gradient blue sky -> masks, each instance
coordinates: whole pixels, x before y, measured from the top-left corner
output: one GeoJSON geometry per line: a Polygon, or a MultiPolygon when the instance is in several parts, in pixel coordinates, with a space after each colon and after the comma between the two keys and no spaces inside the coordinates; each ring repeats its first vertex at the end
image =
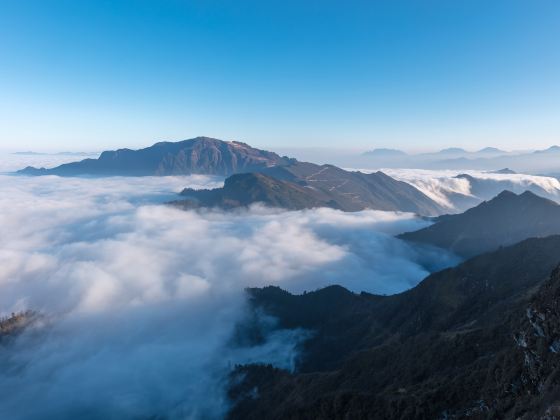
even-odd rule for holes
{"type": "Polygon", "coordinates": [[[160,140],[177,140],[201,135],[243,140],[260,147],[324,147],[347,148],[396,147],[412,150],[459,146],[474,148],[489,145],[508,148],[545,147],[560,141],[560,1],[480,1],[476,0],[306,1],[131,0],[127,1],[88,0],[0,0],[0,148],[46,150],[99,150],[108,148],[145,146],[160,140]]]}

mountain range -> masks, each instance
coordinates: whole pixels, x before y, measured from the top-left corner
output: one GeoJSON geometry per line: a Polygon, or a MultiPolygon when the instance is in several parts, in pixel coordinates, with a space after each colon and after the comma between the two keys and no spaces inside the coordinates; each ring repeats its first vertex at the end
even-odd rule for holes
{"type": "MultiPolygon", "coordinates": [[[[303,329],[309,331],[309,337],[301,349],[301,357],[294,373],[263,365],[241,365],[232,373],[229,393],[233,406],[230,419],[315,419],[319,418],[348,419],[452,419],[457,418],[492,419],[552,419],[559,414],[560,379],[560,312],[557,307],[560,296],[560,269],[555,269],[560,259],[560,235],[545,238],[531,239],[466,261],[458,266],[430,275],[413,289],[397,295],[385,296],[352,293],[342,287],[334,286],[300,295],[293,295],[276,287],[248,290],[253,314],[266,313],[278,319],[278,329],[303,329]]],[[[247,335],[258,338],[258,328],[249,315],[246,323],[247,335]]]]}
{"type": "Polygon", "coordinates": [[[375,149],[355,158],[356,162],[353,167],[386,168],[408,168],[438,170],[471,170],[494,171],[500,168],[508,167],[518,172],[534,174],[545,174],[558,173],[558,163],[560,156],[560,146],[552,146],[546,149],[533,151],[508,152],[492,147],[487,147],[474,152],[470,152],[460,148],[452,148],[444,149],[438,152],[413,154],[407,154],[399,150],[389,149],[391,153],[383,152],[387,149],[375,149]]]}
{"type": "Polygon", "coordinates": [[[182,192],[183,200],[174,204],[184,208],[207,207],[234,208],[260,202],[270,206],[292,209],[319,207],[328,207],[349,211],[357,211],[367,209],[389,210],[413,212],[423,215],[437,215],[445,212],[441,206],[411,185],[394,179],[381,172],[370,174],[347,171],[332,165],[318,165],[280,156],[275,153],[254,148],[244,143],[234,141],[228,142],[205,137],[198,137],[193,139],[176,142],[161,142],[140,150],[123,149],[103,152],[98,159],[90,159],[64,164],[51,169],[27,167],[18,173],[30,175],[89,176],[153,176],[198,174],[228,176],[223,188],[210,191],[196,191],[187,189],[182,192]]]}
{"type": "Polygon", "coordinates": [[[64,164],[51,169],[28,167],[20,171],[19,174],[36,175],[85,176],[154,176],[199,174],[228,176],[235,173],[256,171],[275,165],[288,164],[292,159],[280,156],[275,153],[254,148],[244,143],[235,141],[226,141],[205,137],[198,137],[193,139],[176,142],[160,142],[146,148],[137,150],[121,149],[114,151],[105,151],[96,159],[85,159],[81,161],[64,164]]]}
{"type": "Polygon", "coordinates": [[[202,190],[185,189],[181,194],[185,200],[174,203],[186,208],[199,207],[212,207],[231,208],[245,206],[258,202],[270,206],[288,209],[299,209],[317,207],[328,207],[348,211],[358,211],[366,209],[413,212],[422,215],[438,215],[444,212],[443,208],[417,189],[406,182],[398,181],[381,172],[369,174],[347,171],[332,165],[318,165],[306,162],[293,161],[288,164],[264,168],[258,173],[233,175],[226,180],[223,188],[212,190],[202,190]]]}
{"type": "Polygon", "coordinates": [[[555,234],[560,234],[560,204],[536,195],[529,191],[517,195],[509,191],[503,191],[493,199],[482,203],[460,214],[452,215],[446,215],[436,218],[434,224],[418,231],[401,234],[399,238],[410,241],[425,243],[447,249],[463,257],[469,257],[496,249],[500,247],[510,245],[530,237],[540,237],[555,234]]]}
{"type": "Polygon", "coordinates": [[[413,154],[409,154],[403,151],[396,149],[382,148],[378,148],[368,151],[363,154],[364,156],[379,157],[402,157],[406,156],[416,158],[420,160],[437,159],[456,157],[475,157],[505,155],[509,153],[505,151],[494,147],[486,147],[477,151],[472,152],[458,147],[449,147],[436,152],[432,152],[413,154]]]}

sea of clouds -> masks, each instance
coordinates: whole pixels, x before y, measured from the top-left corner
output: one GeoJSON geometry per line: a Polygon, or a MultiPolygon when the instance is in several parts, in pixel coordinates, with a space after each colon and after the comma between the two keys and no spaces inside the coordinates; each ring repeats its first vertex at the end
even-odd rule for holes
{"type": "MultiPolygon", "coordinates": [[[[410,214],[374,211],[346,213],[328,209],[288,212],[255,206],[238,212],[204,211],[182,211],[161,203],[174,199],[182,187],[211,188],[222,185],[223,179],[203,176],[177,177],[105,178],[26,177],[0,174],[0,315],[32,308],[42,314],[41,322],[13,341],[0,344],[0,418],[21,419],[50,418],[64,419],[85,418],[220,418],[227,412],[226,383],[228,373],[236,363],[263,362],[291,370],[296,364],[298,344],[306,337],[307,332],[271,329],[262,344],[233,344],[232,336],[248,314],[245,287],[276,285],[296,293],[338,283],[352,290],[391,294],[411,288],[430,272],[459,262],[455,256],[426,247],[415,247],[392,237],[397,233],[421,228],[429,223],[410,214]]],[[[20,155],[16,164],[5,157],[1,169],[9,172],[25,165],[20,155]]],[[[274,320],[262,319],[263,325],[274,324],[274,320]]]]}
{"type": "MultiPolygon", "coordinates": [[[[386,168],[380,170],[397,179],[411,184],[442,206],[450,213],[462,212],[484,201],[490,200],[504,190],[509,190],[517,194],[528,190],[538,195],[560,203],[560,181],[552,177],[517,173],[513,174],[501,174],[471,170],[434,170],[412,169],[400,169],[386,168]]],[[[373,172],[377,170],[359,169],[364,172],[373,172]]]]}

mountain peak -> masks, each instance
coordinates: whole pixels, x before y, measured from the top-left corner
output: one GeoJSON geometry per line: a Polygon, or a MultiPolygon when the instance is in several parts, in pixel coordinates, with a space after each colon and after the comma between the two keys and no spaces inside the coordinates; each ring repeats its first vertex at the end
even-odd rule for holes
{"type": "Polygon", "coordinates": [[[494,147],[486,147],[481,149],[476,153],[484,153],[482,154],[489,153],[505,153],[505,151],[494,147]]]}
{"type": "Polygon", "coordinates": [[[450,250],[464,257],[469,257],[515,243],[531,237],[542,237],[560,233],[560,205],[555,202],[528,191],[518,195],[506,189],[492,199],[472,208],[461,214],[445,216],[437,219],[436,223],[421,230],[400,235],[402,239],[426,243],[450,250]]]}
{"type": "Polygon", "coordinates": [[[439,151],[439,153],[444,154],[463,153],[467,153],[467,151],[465,149],[456,147],[452,147],[450,148],[446,148],[439,151]]]}
{"type": "Polygon", "coordinates": [[[365,157],[366,156],[385,157],[400,157],[405,156],[408,154],[403,151],[397,149],[385,148],[377,148],[370,151],[364,152],[365,157]]]}
{"type": "Polygon", "coordinates": [[[236,141],[224,141],[209,137],[201,136],[196,138],[175,142],[163,141],[142,149],[135,150],[123,149],[102,152],[98,159],[88,159],[61,165],[55,168],[45,170],[32,168],[26,168],[18,173],[33,175],[53,174],[63,176],[93,175],[98,176],[151,176],[199,174],[227,176],[241,172],[250,172],[273,166],[290,164],[293,160],[286,157],[281,157],[275,153],[254,148],[242,142],[236,141]]]}
{"type": "Polygon", "coordinates": [[[516,174],[516,172],[512,170],[511,169],[506,167],[499,170],[494,171],[490,171],[489,173],[498,174],[505,174],[507,175],[516,174]]]}
{"type": "Polygon", "coordinates": [[[518,195],[513,192],[509,190],[504,190],[501,192],[495,197],[488,202],[498,201],[500,199],[517,197],[518,195]]]}
{"type": "Polygon", "coordinates": [[[553,145],[548,148],[543,150],[538,150],[533,153],[535,153],[539,154],[546,153],[556,153],[560,152],[560,146],[556,145],[553,145]]]}

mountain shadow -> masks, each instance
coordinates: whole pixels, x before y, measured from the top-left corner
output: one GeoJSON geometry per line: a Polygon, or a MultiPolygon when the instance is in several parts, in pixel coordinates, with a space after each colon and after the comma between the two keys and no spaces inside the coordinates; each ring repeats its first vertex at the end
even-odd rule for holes
{"type": "Polygon", "coordinates": [[[468,210],[462,214],[441,216],[435,219],[435,224],[417,231],[402,234],[397,237],[410,241],[425,243],[447,249],[463,257],[469,257],[496,249],[502,246],[507,246],[531,237],[542,237],[555,234],[560,234],[560,205],[553,201],[540,197],[529,191],[517,195],[509,191],[504,191],[493,199],[468,210]]]}
{"type": "Polygon", "coordinates": [[[560,270],[555,268],[560,260],[560,235],[546,238],[532,239],[469,260],[456,267],[432,274],[410,291],[391,296],[352,293],[342,287],[334,286],[301,295],[293,295],[276,287],[248,290],[251,308],[277,317],[280,328],[302,328],[312,331],[301,351],[301,359],[296,374],[263,365],[238,366],[231,375],[230,396],[233,403],[230,419],[442,419],[463,418],[486,419],[550,419],[559,413],[560,375],[560,270]]]}

